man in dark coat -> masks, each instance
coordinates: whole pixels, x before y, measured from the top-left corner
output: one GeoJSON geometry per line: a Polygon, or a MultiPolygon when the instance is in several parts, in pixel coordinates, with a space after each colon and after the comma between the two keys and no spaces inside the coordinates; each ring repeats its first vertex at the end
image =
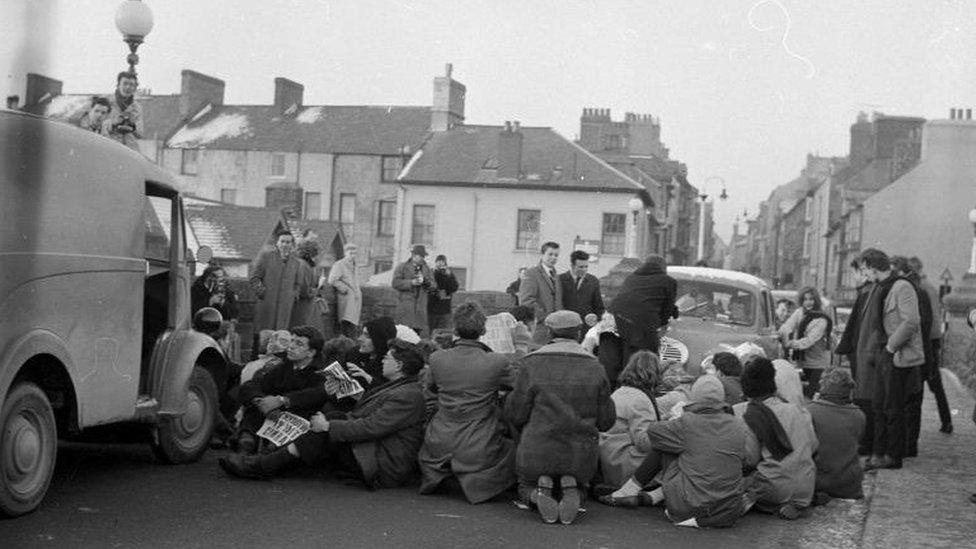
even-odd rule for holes
{"type": "Polygon", "coordinates": [[[435,260],[435,267],[432,273],[436,286],[436,290],[431,292],[428,298],[428,320],[431,335],[435,329],[452,329],[451,323],[452,307],[452,297],[459,287],[457,279],[452,270],[448,267],[446,255],[438,255],[435,260]]]}
{"type": "Polygon", "coordinates": [[[657,353],[659,349],[658,329],[667,324],[670,318],[678,315],[675,305],[677,286],[676,280],[666,274],[667,263],[663,257],[658,255],[650,255],[644,264],[626,278],[619,292],[610,305],[610,310],[614,315],[618,333],[624,344],[622,363],[625,364],[633,352],[644,349],[657,353]]]}
{"type": "Polygon", "coordinates": [[[558,311],[545,318],[545,326],[552,335],[551,343],[524,357],[512,393],[508,395],[505,410],[506,417],[521,433],[516,452],[516,469],[521,500],[537,506],[545,522],[570,524],[575,518],[581,501],[580,488],[589,483],[598,470],[598,433],[610,429],[616,421],[616,410],[608,381],[600,363],[576,342],[582,319],[572,311],[558,311]],[[559,488],[562,494],[557,503],[553,488],[559,488]]]}
{"type": "Polygon", "coordinates": [[[590,255],[586,252],[578,249],[570,254],[571,269],[557,276],[562,287],[563,308],[578,313],[588,327],[592,327],[602,316],[605,311],[599,281],[595,276],[588,273],[590,255]]]}
{"type": "Polygon", "coordinates": [[[219,311],[224,321],[236,320],[239,314],[236,295],[228,286],[226,272],[220,265],[210,265],[204,271],[191,286],[191,314],[196,314],[196,312],[205,307],[212,307],[219,311]]]}
{"type": "Polygon", "coordinates": [[[836,355],[846,355],[849,363],[852,376],[856,381],[857,388],[853,397],[853,403],[865,414],[866,422],[864,432],[859,443],[858,451],[860,455],[870,455],[873,447],[873,409],[870,392],[870,385],[866,388],[860,385],[874,378],[867,374],[873,373],[873,366],[864,366],[865,372],[859,368],[857,360],[861,347],[859,339],[864,329],[863,325],[869,296],[873,287],[873,282],[867,279],[864,273],[859,259],[855,258],[850,264],[857,282],[857,295],[840,341],[835,349],[836,355]]]}

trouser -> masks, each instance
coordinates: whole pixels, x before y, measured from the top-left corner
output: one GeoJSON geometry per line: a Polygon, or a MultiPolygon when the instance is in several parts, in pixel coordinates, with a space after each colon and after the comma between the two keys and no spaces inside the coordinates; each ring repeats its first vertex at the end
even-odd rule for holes
{"type": "Polygon", "coordinates": [[[339,327],[340,329],[340,333],[344,336],[352,339],[356,339],[359,334],[359,327],[355,324],[351,322],[346,320],[342,320],[339,327]]]}
{"type": "Polygon", "coordinates": [[[814,395],[819,389],[819,382],[824,370],[817,368],[802,368],[806,380],[806,384],[803,389],[803,393],[806,398],[812,399],[814,395]]]}
{"type": "Polygon", "coordinates": [[[299,454],[300,459],[307,465],[314,466],[324,463],[328,463],[334,471],[345,473],[359,479],[363,479],[364,475],[354,454],[350,443],[332,441],[328,432],[308,432],[297,438],[294,442],[299,454]]]}
{"type": "Polygon", "coordinates": [[[932,355],[932,364],[927,363],[923,378],[927,384],[930,391],[935,396],[940,420],[943,426],[951,424],[951,414],[941,376],[941,349],[942,343],[941,339],[931,339],[932,355]]]}
{"type": "Polygon", "coordinates": [[[607,332],[599,335],[598,358],[605,370],[612,389],[616,389],[618,377],[622,369],[623,355],[624,351],[623,340],[611,333],[607,332]]]}
{"type": "Polygon", "coordinates": [[[434,330],[441,329],[452,330],[452,313],[447,313],[437,314],[428,312],[428,321],[430,333],[433,334],[434,330]]]}
{"type": "Polygon", "coordinates": [[[921,416],[924,392],[918,391],[907,396],[905,410],[905,457],[912,457],[917,456],[918,452],[918,439],[920,434],[921,416]]]}
{"type": "Polygon", "coordinates": [[[635,481],[643,487],[647,486],[655,477],[661,471],[676,457],[675,455],[652,448],[633,474],[635,481]]]}
{"type": "Polygon", "coordinates": [[[874,416],[873,401],[870,399],[854,399],[854,403],[864,414],[866,419],[864,432],[859,442],[858,454],[862,455],[872,455],[874,440],[874,416]]]}
{"type": "Polygon", "coordinates": [[[892,354],[882,351],[877,364],[874,397],[873,401],[875,416],[874,420],[875,426],[873,452],[878,455],[886,455],[899,461],[904,455],[906,435],[906,420],[905,413],[909,396],[907,389],[915,373],[912,367],[902,368],[894,367],[892,354]]]}

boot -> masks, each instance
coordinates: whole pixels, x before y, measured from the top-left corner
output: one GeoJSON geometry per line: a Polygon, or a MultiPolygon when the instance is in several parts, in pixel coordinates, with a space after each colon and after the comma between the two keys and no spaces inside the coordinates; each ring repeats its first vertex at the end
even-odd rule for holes
{"type": "Polygon", "coordinates": [[[289,453],[286,446],[267,454],[254,455],[232,454],[225,458],[221,458],[218,463],[223,470],[233,476],[252,479],[270,479],[277,473],[297,462],[299,459],[289,453]]]}

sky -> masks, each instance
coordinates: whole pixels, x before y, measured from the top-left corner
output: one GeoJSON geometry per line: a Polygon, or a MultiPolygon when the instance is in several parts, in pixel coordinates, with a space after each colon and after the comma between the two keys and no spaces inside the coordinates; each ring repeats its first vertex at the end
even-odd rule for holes
{"type": "MultiPolygon", "coordinates": [[[[730,198],[715,205],[716,232],[727,240],[736,216],[753,215],[772,189],[798,176],[808,154],[845,156],[849,147],[849,127],[860,111],[947,119],[950,107],[973,107],[976,81],[976,1],[936,0],[708,0],[506,0],[354,1],[302,0],[144,0],[154,13],[155,26],[139,50],[141,85],[158,94],[178,93],[181,69],[191,69],[225,80],[227,104],[270,104],[273,97],[273,79],[279,75],[305,84],[305,104],[431,105],[433,77],[443,74],[445,63],[453,63],[455,78],[467,86],[465,121],[490,125],[518,119],[524,126],[550,126],[569,139],[577,137],[583,107],[610,108],[615,120],[627,112],[651,114],[661,119],[662,137],[675,159],[687,164],[690,182],[715,197],[724,183],[730,198]]],[[[40,73],[64,81],[64,93],[110,92],[127,52],[113,21],[120,0],[2,0],[0,10],[0,55],[4,95],[23,94],[26,72],[40,73]]]]}

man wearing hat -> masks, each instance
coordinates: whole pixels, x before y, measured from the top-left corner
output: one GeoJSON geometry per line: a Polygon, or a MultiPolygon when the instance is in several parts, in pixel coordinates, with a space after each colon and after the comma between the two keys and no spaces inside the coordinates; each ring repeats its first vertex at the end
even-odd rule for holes
{"type": "Polygon", "coordinates": [[[521,433],[516,453],[516,468],[520,498],[527,504],[536,506],[545,522],[569,524],[576,518],[584,488],[592,479],[597,470],[599,433],[610,429],[616,421],[616,408],[610,396],[611,388],[603,368],[594,356],[583,349],[577,340],[582,321],[577,312],[562,310],[548,314],[543,323],[550,333],[550,343],[525,356],[512,392],[507,398],[505,415],[521,433]]]}
{"type": "Polygon", "coordinates": [[[395,322],[409,327],[422,336],[426,334],[428,326],[427,311],[429,293],[437,290],[437,286],[430,269],[425,260],[427,253],[424,245],[418,244],[411,248],[411,258],[397,267],[393,273],[392,286],[398,293],[398,301],[395,316],[395,322]]]}
{"type": "Polygon", "coordinates": [[[356,255],[359,247],[351,242],[344,245],[344,257],[334,264],[328,276],[328,284],[334,288],[337,295],[337,315],[342,335],[352,338],[357,337],[358,326],[360,321],[362,305],[362,294],[357,276],[356,255]]]}

